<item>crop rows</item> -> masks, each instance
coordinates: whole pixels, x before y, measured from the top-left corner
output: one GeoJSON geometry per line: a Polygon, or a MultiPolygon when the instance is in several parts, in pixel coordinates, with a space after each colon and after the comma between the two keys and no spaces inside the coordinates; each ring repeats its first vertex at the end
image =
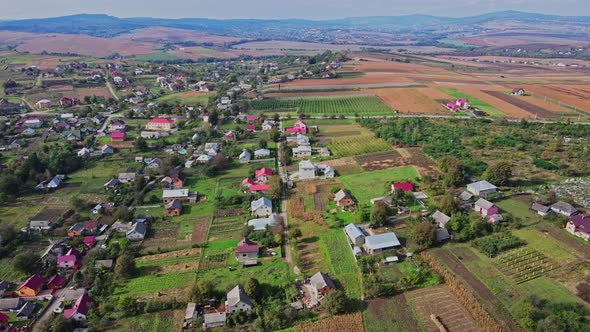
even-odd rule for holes
{"type": "Polygon", "coordinates": [[[283,98],[256,100],[252,100],[252,108],[256,110],[290,110],[299,111],[308,114],[314,114],[357,115],[390,115],[394,113],[390,108],[378,98],[374,96],[345,96],[343,97],[317,97],[295,98],[283,98]]]}
{"type": "Polygon", "coordinates": [[[557,267],[556,263],[551,261],[548,257],[535,250],[529,249],[520,249],[511,251],[499,257],[497,260],[500,269],[503,273],[512,278],[515,282],[519,284],[538,277],[549,271],[553,270],[557,267]]]}

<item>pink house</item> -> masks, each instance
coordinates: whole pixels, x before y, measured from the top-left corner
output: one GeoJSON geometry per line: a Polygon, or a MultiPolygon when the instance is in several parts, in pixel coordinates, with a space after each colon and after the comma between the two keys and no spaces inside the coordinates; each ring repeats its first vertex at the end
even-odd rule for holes
{"type": "Polygon", "coordinates": [[[457,111],[461,109],[468,109],[470,105],[469,100],[466,98],[459,98],[454,102],[450,102],[445,105],[449,108],[449,109],[453,111],[457,111]]]}
{"type": "Polygon", "coordinates": [[[265,168],[261,168],[255,172],[255,177],[257,182],[260,183],[266,183],[271,179],[269,178],[273,175],[273,171],[271,169],[265,168]]]}
{"type": "Polygon", "coordinates": [[[72,268],[76,266],[78,258],[76,255],[70,254],[69,254],[62,256],[58,257],[57,262],[59,268],[72,268]]]}
{"type": "Polygon", "coordinates": [[[258,120],[259,118],[259,116],[257,115],[247,115],[246,118],[247,122],[254,122],[258,120]]]}
{"type": "Polygon", "coordinates": [[[572,234],[579,237],[585,239],[583,240],[590,241],[590,216],[579,215],[571,216],[566,226],[566,230],[572,234]]]}
{"type": "Polygon", "coordinates": [[[126,136],[125,132],[112,132],[111,135],[111,141],[124,141],[126,137],[126,136]]]}
{"type": "Polygon", "coordinates": [[[401,189],[406,192],[410,192],[414,191],[414,187],[413,183],[409,182],[404,182],[402,183],[396,183],[392,184],[392,192],[393,192],[397,189],[401,189]]]}
{"type": "Polygon", "coordinates": [[[251,188],[249,187],[255,184],[253,180],[250,178],[245,178],[242,182],[242,186],[247,188],[251,188]]]}
{"type": "Polygon", "coordinates": [[[84,245],[88,248],[89,248],[93,247],[96,243],[96,237],[94,236],[85,236],[83,240],[84,245]]]}
{"type": "Polygon", "coordinates": [[[307,132],[307,126],[305,122],[302,120],[300,119],[296,121],[293,127],[287,128],[286,127],[286,132],[292,134],[306,134],[307,132]]]}
{"type": "Polygon", "coordinates": [[[454,111],[456,111],[460,110],[461,107],[454,102],[449,102],[448,104],[447,102],[447,106],[450,110],[454,111]]]}
{"type": "Polygon", "coordinates": [[[254,193],[259,192],[265,192],[269,190],[270,186],[269,184],[254,184],[256,185],[251,185],[249,188],[250,192],[254,193]]]}
{"type": "Polygon", "coordinates": [[[487,217],[499,214],[499,208],[493,203],[486,200],[482,198],[480,198],[474,205],[474,210],[479,214],[482,216],[487,217]]]}

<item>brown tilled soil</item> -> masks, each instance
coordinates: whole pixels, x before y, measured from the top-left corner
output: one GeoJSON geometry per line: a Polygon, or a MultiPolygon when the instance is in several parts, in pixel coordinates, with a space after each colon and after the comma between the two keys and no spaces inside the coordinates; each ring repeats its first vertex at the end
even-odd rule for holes
{"type": "Polygon", "coordinates": [[[450,331],[462,331],[469,332],[478,330],[478,327],[469,312],[465,309],[454,295],[450,291],[446,285],[439,285],[411,291],[406,293],[408,299],[413,305],[424,326],[427,331],[438,332],[439,330],[429,316],[433,314],[438,317],[444,326],[450,331]]]}
{"type": "Polygon", "coordinates": [[[367,317],[365,317],[365,331],[378,332],[384,332],[395,331],[396,328],[408,332],[420,332],[419,323],[412,312],[412,309],[410,305],[403,294],[400,294],[388,299],[376,299],[368,301],[367,313],[367,317]],[[372,319],[378,320],[380,324],[371,324],[372,319]]]}
{"type": "Polygon", "coordinates": [[[421,175],[429,175],[435,177],[440,173],[434,161],[422,152],[420,148],[396,148],[395,152],[382,153],[364,156],[358,158],[358,162],[365,171],[370,171],[381,170],[389,168],[405,166],[415,166],[421,175]]]}
{"type": "Polygon", "coordinates": [[[539,106],[531,104],[520,98],[514,96],[508,95],[501,91],[482,91],[494,97],[509,103],[528,112],[529,113],[539,117],[546,118],[555,118],[559,116],[539,106]]]}
{"type": "Polygon", "coordinates": [[[210,222],[210,217],[206,216],[202,216],[204,217],[198,217],[194,227],[191,239],[194,244],[203,244],[206,242],[207,238],[207,234],[210,222]]]}

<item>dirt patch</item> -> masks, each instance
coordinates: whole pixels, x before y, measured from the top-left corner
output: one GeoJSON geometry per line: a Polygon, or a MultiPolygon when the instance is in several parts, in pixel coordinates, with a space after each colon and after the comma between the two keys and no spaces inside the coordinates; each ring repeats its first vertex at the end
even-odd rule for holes
{"type": "Polygon", "coordinates": [[[509,103],[526,111],[536,116],[546,118],[555,118],[559,116],[543,108],[536,105],[531,104],[525,101],[520,98],[514,96],[508,95],[506,93],[499,91],[482,91],[494,97],[509,103]]]}
{"type": "Polygon", "coordinates": [[[314,322],[306,323],[296,326],[295,329],[296,332],[335,332],[339,331],[356,332],[362,332],[365,330],[363,328],[362,317],[360,313],[355,313],[346,315],[332,316],[332,317],[314,322]]]}
{"type": "Polygon", "coordinates": [[[209,227],[210,222],[210,218],[206,216],[202,217],[198,217],[194,227],[191,239],[193,243],[198,244],[203,244],[206,242],[207,238],[207,234],[209,227]]]}
{"type": "Polygon", "coordinates": [[[439,331],[434,322],[430,319],[430,315],[433,314],[438,317],[445,327],[450,331],[477,331],[478,327],[472,317],[453,294],[451,293],[446,285],[435,286],[411,291],[406,294],[409,301],[414,307],[418,315],[424,324],[426,330],[434,332],[439,331]]]}
{"type": "Polygon", "coordinates": [[[364,171],[372,171],[405,166],[414,166],[422,176],[427,175],[434,177],[438,176],[440,172],[437,167],[435,161],[422,152],[421,148],[396,148],[396,151],[392,152],[374,154],[357,157],[356,159],[364,171]]]}
{"type": "Polygon", "coordinates": [[[180,224],[167,221],[163,221],[156,224],[152,225],[152,236],[147,239],[143,241],[142,245],[145,250],[154,250],[158,248],[163,249],[168,248],[172,248],[178,245],[177,237],[180,228],[180,224]]]}
{"type": "Polygon", "coordinates": [[[66,207],[45,207],[45,208],[32,218],[30,219],[33,220],[48,220],[52,222],[55,222],[65,214],[69,209],[66,207]]]}
{"type": "Polygon", "coordinates": [[[404,295],[397,295],[392,298],[386,299],[375,299],[368,302],[367,313],[367,317],[365,319],[365,331],[376,332],[385,332],[398,330],[402,330],[408,332],[420,332],[419,322],[415,318],[411,308],[404,295]]]}

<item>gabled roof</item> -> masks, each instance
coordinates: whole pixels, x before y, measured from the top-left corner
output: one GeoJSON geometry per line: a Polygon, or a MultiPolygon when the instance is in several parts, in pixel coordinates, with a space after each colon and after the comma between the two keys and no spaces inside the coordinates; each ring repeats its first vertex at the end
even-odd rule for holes
{"type": "Polygon", "coordinates": [[[249,159],[251,158],[251,154],[247,150],[243,150],[241,154],[240,154],[238,158],[241,159],[249,159]]]}
{"type": "Polygon", "coordinates": [[[537,212],[546,213],[550,211],[550,207],[537,203],[533,203],[531,207],[531,211],[532,210],[537,212]]]}
{"type": "Polygon", "coordinates": [[[25,302],[25,304],[19,309],[17,313],[17,317],[21,316],[26,317],[27,317],[31,316],[34,311],[36,307],[35,303],[31,302],[25,302]]]}
{"type": "Polygon", "coordinates": [[[70,227],[68,231],[72,231],[81,233],[82,232],[84,231],[84,226],[80,224],[74,224],[74,225],[70,227]]]}
{"type": "Polygon", "coordinates": [[[484,180],[477,182],[469,184],[468,184],[467,188],[470,190],[477,192],[485,191],[490,190],[496,190],[497,188],[496,186],[488,182],[484,180]]]}
{"type": "Polygon", "coordinates": [[[317,272],[317,273],[313,275],[310,279],[310,283],[314,288],[319,290],[320,289],[327,287],[334,289],[336,288],[334,283],[330,277],[328,275],[321,272],[317,272]]]}
{"type": "Polygon", "coordinates": [[[570,222],[572,222],[575,226],[577,231],[587,234],[590,234],[590,216],[579,215],[575,215],[577,216],[570,217],[570,222]]]}
{"type": "Polygon", "coordinates": [[[373,250],[375,250],[399,246],[401,245],[395,233],[391,232],[389,233],[385,233],[369,236],[365,238],[365,246],[373,250]]]}
{"type": "Polygon", "coordinates": [[[413,183],[409,182],[404,182],[400,183],[395,183],[392,185],[394,190],[397,189],[401,189],[404,191],[412,191],[414,190],[414,186],[413,183]]]}
{"type": "Polygon", "coordinates": [[[253,185],[254,183],[254,181],[250,178],[246,178],[242,181],[242,185],[253,185]]]}
{"type": "Polygon", "coordinates": [[[49,285],[53,285],[59,287],[63,286],[65,283],[66,279],[57,274],[56,274],[48,280],[47,284],[49,285]]]}
{"type": "Polygon", "coordinates": [[[273,175],[273,171],[272,170],[265,167],[260,169],[255,172],[255,177],[257,178],[263,176],[271,176],[273,175]]]}
{"type": "Polygon", "coordinates": [[[238,285],[238,286],[234,287],[231,291],[227,293],[227,304],[230,306],[234,306],[241,302],[246,304],[252,307],[252,303],[250,299],[242,287],[238,285]]]}
{"type": "Polygon", "coordinates": [[[551,208],[554,209],[565,212],[569,214],[572,214],[577,212],[577,209],[569,203],[561,201],[559,201],[551,205],[551,208]]]}
{"type": "Polygon", "coordinates": [[[155,118],[149,121],[149,123],[167,124],[173,124],[174,122],[173,120],[165,118],[155,118]]]}
{"type": "Polygon", "coordinates": [[[338,202],[345,198],[351,198],[352,200],[352,197],[350,193],[347,191],[342,189],[336,193],[335,196],[335,201],[338,202]]]}
{"type": "Polygon", "coordinates": [[[187,189],[175,189],[171,190],[165,189],[167,190],[163,190],[163,198],[171,198],[184,197],[188,197],[189,195],[189,190],[187,189]]]}
{"type": "Polygon", "coordinates": [[[176,209],[181,210],[182,208],[182,204],[180,200],[176,199],[173,200],[167,204],[165,206],[166,209],[176,209]]]}
{"type": "Polygon", "coordinates": [[[134,223],[131,229],[127,234],[128,235],[132,233],[136,232],[142,235],[143,236],[145,236],[147,230],[146,229],[145,223],[137,222],[135,223],[134,223]]]}
{"type": "Polygon", "coordinates": [[[64,255],[57,258],[57,260],[58,264],[70,262],[74,262],[74,264],[77,260],[77,256],[75,255],[64,255]]]}
{"type": "Polygon", "coordinates": [[[246,238],[244,238],[238,243],[237,248],[237,252],[240,253],[249,253],[256,252],[256,254],[259,250],[259,246],[255,243],[246,238]]]}
{"type": "Polygon", "coordinates": [[[257,184],[249,186],[249,189],[251,192],[266,191],[270,188],[270,184],[257,184]]]}
{"type": "Polygon", "coordinates": [[[488,210],[494,206],[495,204],[482,198],[481,198],[476,201],[475,205],[480,207],[486,210],[488,210]]]}
{"type": "Polygon", "coordinates": [[[448,216],[441,212],[442,211],[437,210],[432,216],[433,219],[443,227],[451,220],[451,217],[448,216]]]}
{"type": "Polygon", "coordinates": [[[470,193],[466,191],[463,191],[459,196],[459,198],[463,201],[467,201],[473,198],[473,195],[470,193]]]}
{"type": "Polygon", "coordinates": [[[247,224],[249,227],[253,227],[254,232],[255,231],[263,231],[265,230],[267,226],[272,226],[276,224],[278,220],[278,215],[273,213],[272,215],[266,218],[261,218],[253,219],[249,220],[247,224]]]}
{"type": "Polygon", "coordinates": [[[90,308],[90,304],[93,300],[92,299],[89,295],[85,294],[83,294],[83,295],[79,297],[75,303],[73,308],[64,310],[64,318],[69,319],[73,316],[78,313],[87,316],[88,312],[90,308]]]}
{"type": "Polygon", "coordinates": [[[252,201],[251,204],[251,211],[255,211],[260,208],[264,206],[266,206],[270,208],[272,208],[272,203],[269,199],[265,197],[262,197],[257,200],[252,201]]]}
{"type": "Polygon", "coordinates": [[[346,233],[350,239],[355,239],[360,237],[364,237],[364,235],[360,228],[353,223],[352,223],[345,226],[344,229],[346,233]]]}
{"type": "Polygon", "coordinates": [[[42,287],[45,282],[45,280],[42,276],[38,274],[35,274],[31,276],[17,288],[19,290],[23,288],[26,287],[33,289],[37,289],[41,287],[42,287]]]}

